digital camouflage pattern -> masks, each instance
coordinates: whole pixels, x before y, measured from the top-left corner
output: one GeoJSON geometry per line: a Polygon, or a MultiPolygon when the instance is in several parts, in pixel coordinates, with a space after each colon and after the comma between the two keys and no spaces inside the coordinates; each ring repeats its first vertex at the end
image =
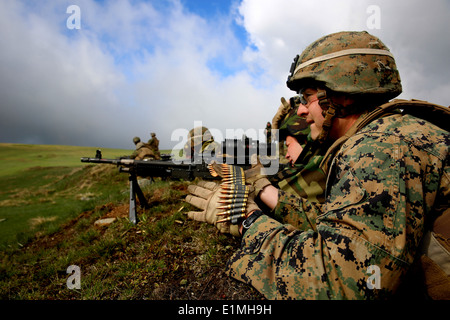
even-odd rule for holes
{"type": "Polygon", "coordinates": [[[230,259],[227,266],[230,276],[253,286],[269,299],[370,299],[391,297],[396,291],[416,256],[425,228],[438,214],[436,208],[448,208],[448,198],[450,169],[448,165],[450,133],[426,121],[407,114],[394,114],[373,121],[343,143],[334,155],[327,186],[325,203],[321,204],[280,191],[278,204],[275,210],[275,218],[282,219],[288,218],[291,224],[284,224],[268,216],[260,217],[243,236],[241,247],[230,259]],[[380,289],[374,289],[367,284],[374,266],[380,269],[380,289]]]}

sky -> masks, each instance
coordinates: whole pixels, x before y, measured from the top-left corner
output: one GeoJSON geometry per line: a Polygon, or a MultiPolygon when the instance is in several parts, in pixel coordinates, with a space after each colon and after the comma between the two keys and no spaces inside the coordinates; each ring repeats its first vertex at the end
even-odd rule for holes
{"type": "Polygon", "coordinates": [[[292,59],[314,41],[327,34],[342,31],[366,31],[380,38],[394,54],[401,75],[403,91],[399,98],[425,100],[446,106],[450,105],[450,35],[450,0],[152,0],[115,0],[105,1],[83,0],[42,0],[38,1],[0,0],[0,142],[35,144],[51,144],[133,149],[133,137],[138,136],[144,141],[150,140],[150,133],[155,131],[162,149],[175,148],[184,142],[187,131],[198,125],[209,127],[217,141],[246,134],[259,140],[267,121],[271,121],[279,106],[281,97],[289,98],[295,94],[285,86],[292,59]]]}

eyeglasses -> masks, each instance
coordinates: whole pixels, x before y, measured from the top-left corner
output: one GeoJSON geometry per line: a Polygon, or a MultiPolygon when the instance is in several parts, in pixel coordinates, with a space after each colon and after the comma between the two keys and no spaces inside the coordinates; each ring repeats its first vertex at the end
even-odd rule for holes
{"type": "Polygon", "coordinates": [[[304,94],[304,90],[300,90],[299,93],[300,103],[306,107],[308,107],[311,103],[320,100],[317,98],[313,100],[309,100],[309,97],[312,95],[305,96],[304,94]]]}

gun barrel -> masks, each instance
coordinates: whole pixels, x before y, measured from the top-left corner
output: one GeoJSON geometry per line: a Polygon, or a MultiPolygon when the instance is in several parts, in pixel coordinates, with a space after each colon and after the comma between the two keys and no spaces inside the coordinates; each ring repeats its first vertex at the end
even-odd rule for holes
{"type": "Polygon", "coordinates": [[[170,177],[174,179],[182,179],[191,180],[197,177],[212,178],[205,163],[196,165],[183,163],[177,164],[170,160],[144,160],[122,159],[107,159],[82,157],[80,161],[85,163],[106,164],[111,164],[119,166],[120,172],[131,173],[144,177],[170,177]]]}
{"type": "Polygon", "coordinates": [[[118,164],[120,160],[118,159],[104,159],[98,158],[82,157],[81,160],[81,162],[90,163],[97,163],[114,164],[118,164]]]}

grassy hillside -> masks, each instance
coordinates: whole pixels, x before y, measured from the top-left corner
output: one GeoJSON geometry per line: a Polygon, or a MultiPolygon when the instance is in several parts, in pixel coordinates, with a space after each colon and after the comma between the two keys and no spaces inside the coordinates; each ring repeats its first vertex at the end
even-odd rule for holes
{"type": "MultiPolygon", "coordinates": [[[[92,181],[85,181],[86,185],[80,184],[81,177],[86,175],[85,166],[80,161],[80,156],[94,156],[96,148],[66,146],[9,144],[1,143],[0,148],[0,248],[5,245],[20,245],[24,242],[38,230],[39,225],[46,224],[54,227],[69,218],[74,216],[84,209],[89,202],[84,200],[90,197],[84,193],[92,186],[92,181]]],[[[111,149],[102,150],[104,157],[110,157],[114,158],[126,154],[130,154],[131,150],[111,149]]],[[[116,179],[123,180],[121,184],[125,189],[126,177],[115,173],[118,169],[112,167],[101,169],[113,173],[116,179]]],[[[106,183],[104,192],[110,192],[106,183]]],[[[96,197],[102,195],[97,193],[96,197]]]]}
{"type": "MultiPolygon", "coordinates": [[[[95,148],[52,146],[36,146],[0,144],[0,163],[3,167],[0,178],[0,299],[256,299],[261,297],[256,291],[243,284],[229,278],[224,271],[226,262],[239,243],[239,239],[219,234],[213,226],[188,220],[184,214],[192,208],[183,201],[189,182],[177,181],[158,181],[143,188],[144,193],[150,205],[148,210],[138,209],[139,222],[136,226],[129,222],[128,215],[129,192],[127,175],[119,172],[115,166],[81,164],[79,157],[95,155],[95,148]],[[67,268],[73,265],[79,266],[81,273],[81,289],[69,289],[67,268]],[[95,226],[97,219],[115,217],[114,223],[104,227],[95,226]]],[[[112,158],[129,153],[129,150],[105,150],[103,156],[112,158]]]]}
{"type": "MultiPolygon", "coordinates": [[[[0,177],[7,175],[11,175],[32,167],[52,167],[56,166],[71,167],[81,167],[80,157],[94,157],[95,151],[99,148],[91,147],[63,146],[55,145],[30,145],[20,144],[0,143],[0,177]]],[[[102,148],[102,153],[104,158],[114,158],[131,154],[132,150],[102,148]]]]}

